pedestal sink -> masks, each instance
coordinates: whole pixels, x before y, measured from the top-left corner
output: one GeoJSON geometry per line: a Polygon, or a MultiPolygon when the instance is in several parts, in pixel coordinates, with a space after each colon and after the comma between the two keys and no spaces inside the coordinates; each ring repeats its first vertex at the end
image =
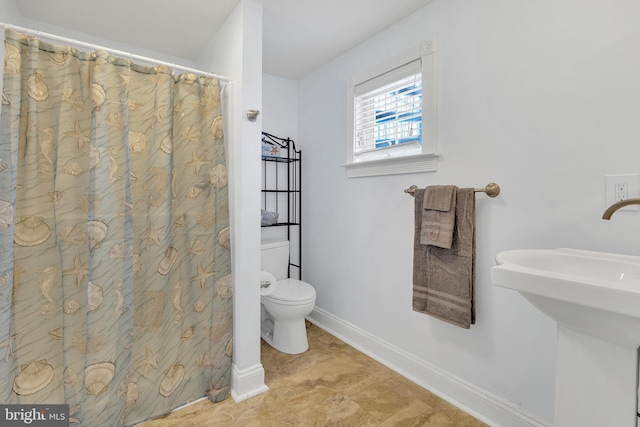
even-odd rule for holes
{"type": "Polygon", "coordinates": [[[540,310],[558,322],[558,343],[555,412],[554,424],[559,427],[586,426],[636,427],[637,420],[638,350],[640,346],[640,257],[570,249],[533,249],[507,251],[496,254],[497,265],[491,269],[492,281],[494,285],[515,290],[540,310]]]}

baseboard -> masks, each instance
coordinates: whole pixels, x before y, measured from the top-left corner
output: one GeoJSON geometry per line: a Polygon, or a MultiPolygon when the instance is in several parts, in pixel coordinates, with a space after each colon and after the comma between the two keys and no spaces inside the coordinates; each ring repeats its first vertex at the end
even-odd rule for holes
{"type": "Polygon", "coordinates": [[[239,402],[269,390],[264,381],[264,369],[261,363],[259,364],[247,369],[241,370],[234,364],[232,367],[232,376],[231,381],[232,385],[231,390],[231,395],[235,402],[239,402]]]}
{"type": "Polygon", "coordinates": [[[517,405],[475,385],[452,375],[410,354],[393,347],[388,343],[339,318],[328,312],[316,307],[306,319],[314,324],[407,378],[491,426],[528,427],[548,427],[549,423],[532,414],[525,411],[517,405]]]}

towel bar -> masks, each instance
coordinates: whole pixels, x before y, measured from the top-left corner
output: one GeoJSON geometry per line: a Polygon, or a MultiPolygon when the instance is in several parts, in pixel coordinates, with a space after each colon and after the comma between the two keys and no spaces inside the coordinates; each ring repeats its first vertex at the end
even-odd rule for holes
{"type": "MultiPolygon", "coordinates": [[[[500,193],[500,188],[498,184],[494,183],[489,183],[483,188],[474,188],[474,192],[484,192],[487,196],[492,197],[497,197],[500,193]]],[[[413,185],[403,191],[413,196],[415,195],[415,191],[420,188],[415,185],[413,185]]]]}

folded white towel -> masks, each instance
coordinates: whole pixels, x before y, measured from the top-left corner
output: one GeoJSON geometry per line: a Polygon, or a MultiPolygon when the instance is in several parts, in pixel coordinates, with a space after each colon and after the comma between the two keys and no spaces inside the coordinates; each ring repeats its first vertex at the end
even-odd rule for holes
{"type": "Polygon", "coordinates": [[[273,225],[277,223],[279,214],[276,212],[267,211],[262,209],[261,212],[261,224],[262,226],[266,226],[273,225]]]}

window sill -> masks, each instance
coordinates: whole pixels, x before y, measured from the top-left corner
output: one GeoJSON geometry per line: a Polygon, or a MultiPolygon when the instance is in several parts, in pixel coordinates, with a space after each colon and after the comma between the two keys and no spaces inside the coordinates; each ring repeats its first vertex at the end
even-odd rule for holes
{"type": "Polygon", "coordinates": [[[440,155],[436,153],[432,154],[424,154],[401,157],[367,161],[345,164],[340,166],[344,167],[348,178],[353,178],[388,175],[403,174],[426,172],[432,172],[437,170],[437,159],[440,155]]]}

